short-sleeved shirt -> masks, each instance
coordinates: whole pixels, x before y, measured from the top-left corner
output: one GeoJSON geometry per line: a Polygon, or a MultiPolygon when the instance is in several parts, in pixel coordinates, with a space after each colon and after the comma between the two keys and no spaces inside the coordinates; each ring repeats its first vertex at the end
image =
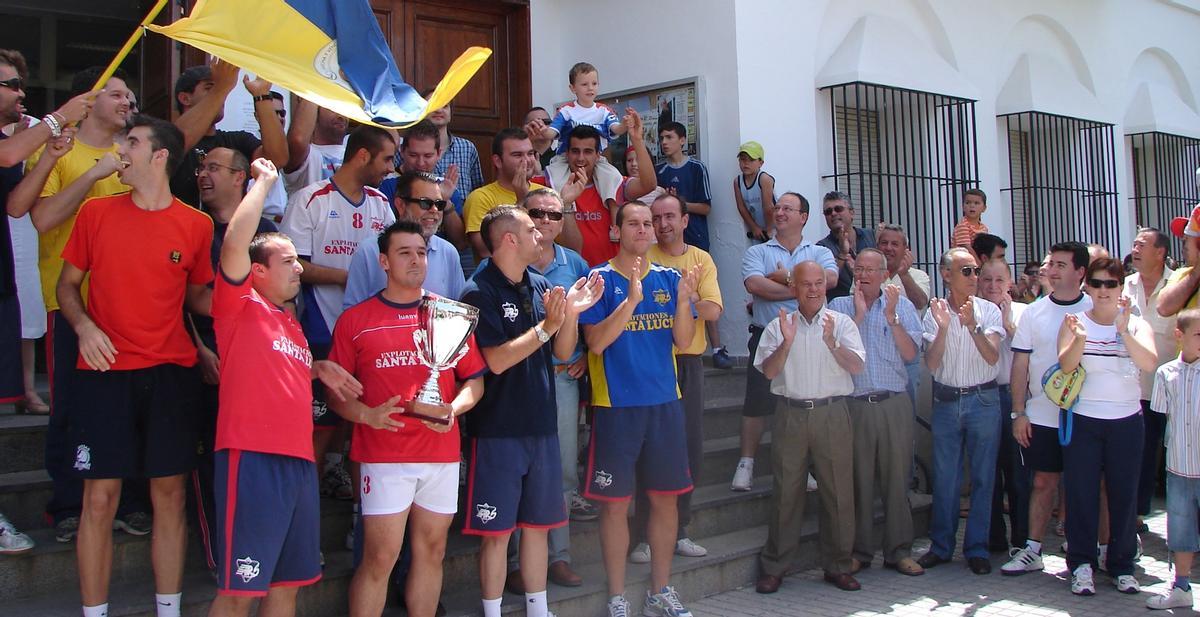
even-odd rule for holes
{"type": "MultiPolygon", "coordinates": [[[[848,263],[843,263],[838,270],[838,281],[835,287],[827,291],[827,297],[831,299],[844,296],[849,294],[853,280],[853,273],[848,263]]],[[[876,248],[875,234],[873,230],[854,227],[855,237],[855,254],[866,248],[876,248]]],[[[830,233],[816,243],[827,248],[837,257],[841,250],[839,241],[830,233]]]]}
{"type": "MultiPolygon", "coordinates": [[[[712,199],[707,168],[703,163],[690,157],[678,166],[665,162],[656,168],[657,184],[666,189],[675,189],[678,196],[685,201],[699,203],[711,203],[712,199]]],[[[689,214],[689,222],[684,233],[685,243],[707,250],[710,245],[707,215],[689,214]]]]}
{"type": "Polygon", "coordinates": [[[284,185],[289,195],[302,189],[316,182],[329,179],[341,166],[344,158],[347,136],[340,144],[310,144],[308,154],[304,162],[295,170],[284,174],[284,185]]]}
{"type": "MultiPolygon", "coordinates": [[[[1118,333],[1114,324],[1100,324],[1094,321],[1083,311],[1075,314],[1086,331],[1085,341],[1080,363],[1087,375],[1081,388],[1073,411],[1079,415],[1101,419],[1121,419],[1141,413],[1139,380],[1140,371],[1131,358],[1122,338],[1118,333]]],[[[1131,333],[1140,333],[1150,328],[1140,317],[1129,315],[1129,326],[1131,333]]]]}
{"type": "MultiPolygon", "coordinates": [[[[855,389],[852,375],[838,364],[832,352],[823,340],[825,315],[832,315],[834,319],[834,337],[839,344],[865,360],[866,354],[859,331],[852,318],[823,306],[810,323],[799,311],[790,312],[790,317],[797,326],[797,333],[781,371],[771,382],[771,392],[776,395],[801,400],[850,395],[855,389]]],[[[761,371],[768,357],[784,343],[778,316],[766,326],[752,363],[761,371]]]]}
{"type": "Polygon", "coordinates": [[[1154,388],[1150,404],[1151,410],[1168,415],[1166,431],[1166,470],[1174,474],[1190,478],[1200,478],[1200,360],[1187,363],[1181,355],[1158,368],[1154,381],[1154,388]]]}
{"type": "MultiPolygon", "coordinates": [[[[1148,291],[1143,284],[1141,273],[1133,273],[1126,278],[1122,295],[1128,297],[1133,305],[1132,314],[1137,315],[1147,322],[1154,332],[1154,339],[1159,366],[1177,357],[1177,344],[1174,337],[1176,316],[1162,317],[1157,310],[1159,294],[1174,271],[1169,268],[1165,268],[1154,289],[1148,291]]],[[[1140,383],[1142,400],[1149,400],[1153,390],[1154,372],[1143,370],[1140,383]]]]}
{"type": "MultiPolygon", "coordinates": [[[[480,231],[482,222],[487,213],[499,205],[517,205],[517,198],[514,192],[504,188],[496,181],[469,192],[464,205],[465,221],[465,231],[469,233],[480,231]]],[[[534,182],[529,187],[530,191],[540,188],[546,188],[541,184],[534,182]]]]}
{"type": "MultiPolygon", "coordinates": [[[[616,256],[620,245],[610,239],[609,233],[613,223],[609,209],[605,204],[595,186],[589,184],[574,202],[575,218],[583,242],[581,255],[590,266],[594,267],[605,263],[616,256]]],[[[618,188],[616,201],[623,204],[627,199],[624,194],[630,178],[623,178],[618,188]]],[[[541,183],[554,188],[548,176],[535,176],[532,181],[541,183]]]]}
{"type": "MultiPolygon", "coordinates": [[[[866,353],[865,360],[865,369],[862,373],[852,376],[854,385],[854,395],[859,395],[884,391],[891,392],[906,392],[909,381],[907,368],[896,344],[892,329],[885,316],[886,296],[882,294],[871,304],[863,321],[858,326],[859,334],[866,353]]],[[[923,329],[914,305],[902,295],[897,302],[896,315],[902,328],[918,349],[922,341],[923,329]]],[[[852,296],[844,296],[828,302],[828,309],[848,316],[853,320],[856,314],[852,296]]]]}
{"type": "Polygon", "coordinates": [[[233,149],[243,154],[248,160],[253,161],[255,152],[261,145],[260,139],[249,132],[241,131],[227,131],[217,130],[214,134],[203,137],[192,148],[185,151],[183,158],[170,180],[171,192],[185,204],[195,207],[201,207],[199,190],[195,173],[200,164],[198,150],[206,153],[221,147],[233,149]]]}
{"type": "MultiPolygon", "coordinates": [[[[499,374],[489,371],[485,376],[483,396],[466,418],[467,432],[473,437],[518,437],[551,435],[557,433],[557,407],[555,398],[552,343],[547,341],[531,354],[499,374]]],[[[512,283],[492,261],[466,285],[462,301],[479,309],[479,318],[475,333],[476,343],[482,348],[498,347],[524,334],[545,318],[546,312],[541,297],[550,287],[549,280],[528,267],[521,282],[512,283]]]]}
{"type": "MultiPolygon", "coordinates": [[[[593,405],[600,407],[624,407],[657,405],[680,399],[673,348],[672,331],[677,300],[676,295],[680,274],[673,269],[651,263],[642,278],[643,299],[635,308],[622,333],[600,354],[588,352],[593,405]]],[[[580,325],[597,325],[615,311],[628,294],[629,279],[609,262],[593,269],[604,279],[605,286],[602,298],[580,316],[580,325]]]]}
{"type": "MultiPolygon", "coordinates": [[[[938,383],[952,387],[967,387],[979,385],[995,380],[998,373],[998,364],[988,364],[974,343],[972,332],[962,325],[955,307],[951,307],[949,329],[941,362],[937,369],[932,371],[934,380],[938,383]]],[[[999,308],[994,304],[979,297],[973,297],[973,308],[976,324],[981,327],[985,336],[997,334],[1002,338],[1006,333],[999,308]]],[[[940,329],[929,310],[924,319],[924,339],[931,344],[940,329]]]]}
{"type": "Polygon", "coordinates": [[[1000,344],[1000,357],[997,364],[998,368],[997,383],[1001,385],[1010,385],[1013,356],[1015,352],[1012,349],[1012,343],[1016,333],[1015,328],[1020,322],[1021,318],[1028,305],[1013,301],[1010,305],[1011,316],[1014,327],[1013,336],[1008,336],[1006,327],[1006,333],[1000,344]]]}
{"type": "MultiPolygon", "coordinates": [[[[329,359],[343,367],[362,383],[364,391],[359,400],[369,407],[377,407],[398,394],[401,406],[413,399],[431,374],[431,370],[419,360],[414,335],[419,328],[418,303],[400,304],[388,301],[380,294],[345,311],[337,323],[329,359]]],[[[355,423],[350,456],[353,461],[372,463],[454,463],[460,460],[459,422],[455,422],[450,432],[437,433],[411,417],[396,433],[355,423]]],[[[467,342],[468,351],[454,367],[440,372],[438,383],[443,400],[450,403],[457,394],[456,384],[482,375],[486,368],[472,335],[467,342]]]]}
{"type": "Polygon", "coordinates": [[[601,144],[599,150],[603,151],[614,136],[611,130],[612,125],[619,125],[620,121],[616,114],[606,105],[594,102],[592,107],[584,107],[576,101],[572,101],[565,104],[557,110],[548,127],[559,137],[559,145],[556,154],[565,154],[568,148],[569,141],[566,137],[575,127],[583,125],[594,127],[601,135],[601,144]]]}
{"type": "MultiPolygon", "coordinates": [[[[43,298],[48,311],[57,311],[59,307],[56,292],[56,287],[63,266],[62,253],[72,232],[78,210],[53,229],[39,233],[39,269],[43,298]]],[[[43,186],[40,197],[53,196],[77,180],[93,167],[104,154],[117,152],[117,144],[104,148],[95,148],[75,139],[72,149],[56,162],[43,186]]],[[[127,192],[131,189],[121,182],[116,172],[94,183],[85,194],[84,199],[114,195],[127,192]]],[[[44,152],[44,147],[31,156],[26,165],[27,170],[32,170],[44,152]]],[[[85,303],[88,299],[87,288],[88,283],[86,279],[82,290],[85,303]]]]}
{"type": "MultiPolygon", "coordinates": [[[[386,287],[387,276],[379,262],[380,251],[376,237],[368,237],[359,243],[348,268],[348,275],[342,305],[343,310],[368,299],[386,287]]],[[[456,299],[460,297],[465,284],[460,255],[452,244],[435,235],[428,238],[426,276],[422,286],[428,291],[447,298],[456,299]]]]}
{"type": "Polygon", "coordinates": [[[1058,336],[1060,327],[1066,315],[1091,309],[1092,302],[1090,297],[1082,293],[1077,298],[1068,302],[1061,302],[1049,295],[1043,297],[1028,305],[1017,324],[1017,329],[1010,344],[1013,352],[1029,354],[1027,413],[1031,423],[1041,426],[1054,428],[1058,426],[1059,408],[1046,397],[1042,388],[1042,376],[1049,368],[1058,362],[1058,336]]]}
{"type": "MultiPolygon", "coordinates": [[[[218,351],[213,318],[204,315],[192,313],[191,319],[197,335],[207,348],[213,351],[218,351]]],[[[210,254],[210,261],[215,274],[218,270],[218,264],[228,223],[219,223],[214,220],[214,231],[210,254]]],[[[277,226],[269,220],[259,218],[256,234],[277,231],[277,226]]],[[[217,275],[214,280],[215,286],[215,280],[221,278],[217,275]]]]}
{"type": "Polygon", "coordinates": [[[435,175],[444,177],[447,173],[451,164],[457,165],[459,170],[459,186],[464,194],[469,194],[484,183],[478,152],[475,146],[471,141],[450,134],[450,142],[448,147],[436,164],[434,171],[435,175]]]}
{"type": "MultiPolygon", "coordinates": [[[[1168,280],[1168,285],[1181,284],[1188,276],[1192,270],[1192,266],[1185,266],[1177,269],[1172,273],[1168,280]]],[[[1200,304],[1200,289],[1193,292],[1181,310],[1195,308],[1200,304]]]]}
{"type": "MultiPolygon", "coordinates": [[[[712,302],[723,308],[723,303],[717,277],[717,269],[715,263],[709,253],[691,245],[685,245],[686,249],[682,255],[674,256],[664,253],[657,244],[651,246],[647,253],[647,257],[651,262],[677,270],[681,273],[694,266],[700,266],[700,274],[698,294],[700,300],[712,302]]],[[[687,355],[702,355],[707,347],[707,338],[703,320],[698,318],[692,341],[685,349],[677,350],[677,353],[687,355]]]]}
{"type": "Polygon", "coordinates": [[[951,248],[955,247],[971,249],[971,244],[975,236],[981,233],[988,233],[988,229],[986,225],[981,222],[977,224],[966,219],[962,219],[953,229],[951,240],[951,248]]]}
{"type": "MultiPolygon", "coordinates": [[[[909,274],[918,287],[924,291],[927,300],[931,298],[931,291],[930,276],[922,270],[915,267],[910,267],[909,274]]],[[[904,291],[904,285],[898,273],[885,280],[885,285],[897,285],[904,291]]]]}
{"type": "MultiPolygon", "coordinates": [[[[331,178],[312,184],[291,196],[280,230],[291,238],[298,254],[316,265],[347,270],[360,242],[368,238],[374,238],[395,220],[393,210],[378,190],[371,187],[362,187],[363,195],[359,203],[351,202],[331,178]]],[[[328,344],[335,323],[342,310],[344,287],[334,284],[305,284],[301,287],[304,305],[301,314],[301,325],[312,344],[328,344]]]]}
{"type": "Polygon", "coordinates": [[[314,461],[312,438],[313,430],[311,372],[313,357],[299,325],[289,312],[265,299],[253,288],[249,276],[239,284],[218,273],[213,294],[212,310],[220,360],[219,413],[217,419],[216,449],[235,449],[283,455],[314,461]]]}
{"type": "MultiPolygon", "coordinates": [[[[197,362],[196,349],[183,324],[183,307],[188,285],[207,285],[214,277],[209,256],[213,231],[212,221],[208,216],[176,199],[164,210],[147,211],[135,205],[130,194],[88,200],[80,209],[74,229],[63,253],[63,259],[90,275],[88,313],[118,351],[112,370],[131,370],[169,363],[191,367],[197,362]]],[[[81,369],[91,370],[80,356],[77,366],[81,369]]]]}
{"type": "MultiPolygon", "coordinates": [[[[756,275],[765,277],[776,271],[779,264],[789,270],[799,263],[810,260],[817,262],[825,271],[837,271],[837,266],[833,254],[828,248],[819,245],[802,243],[790,251],[780,243],[775,237],[765,243],[752,245],[743,256],[742,265],[742,277],[744,281],[756,275]]],[[[796,311],[798,306],[794,297],[784,300],[767,300],[753,296],[751,324],[762,329],[772,320],[777,318],[779,310],[783,309],[789,312],[796,311]]]]}

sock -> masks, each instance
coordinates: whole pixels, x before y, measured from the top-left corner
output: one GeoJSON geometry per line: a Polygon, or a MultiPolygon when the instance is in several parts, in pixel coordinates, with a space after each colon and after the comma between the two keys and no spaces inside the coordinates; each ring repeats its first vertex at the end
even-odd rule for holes
{"type": "Polygon", "coordinates": [[[615,602],[625,602],[625,599],[622,593],[617,595],[614,595],[609,598],[608,604],[611,605],[615,602]]]}
{"type": "Polygon", "coordinates": [[[1190,591],[1190,576],[1186,575],[1176,575],[1174,581],[1174,587],[1179,588],[1184,591],[1190,591]]]}
{"type": "Polygon", "coordinates": [[[155,594],[157,617],[180,617],[181,613],[181,593],[169,594],[155,594]]]}
{"type": "Polygon", "coordinates": [[[107,617],[108,613],[108,604],[104,603],[96,606],[83,606],[82,609],[83,617],[107,617]]]}
{"type": "Polygon", "coordinates": [[[746,457],[744,456],[739,458],[739,464],[745,464],[753,467],[754,461],[754,457],[746,457]]]}
{"type": "Polygon", "coordinates": [[[1098,561],[1102,562],[1106,561],[1108,546],[1107,544],[1102,544],[1098,546],[1098,561]]]}
{"type": "Polygon", "coordinates": [[[526,603],[526,613],[527,617],[548,617],[547,593],[544,589],[543,591],[534,593],[525,593],[526,603]]]}
{"type": "Polygon", "coordinates": [[[482,599],[483,609],[483,617],[501,617],[501,611],[502,595],[500,598],[492,599],[482,599]]]}
{"type": "Polygon", "coordinates": [[[1027,548],[1032,551],[1039,555],[1041,554],[1042,544],[1040,541],[1027,540],[1027,548]]]}

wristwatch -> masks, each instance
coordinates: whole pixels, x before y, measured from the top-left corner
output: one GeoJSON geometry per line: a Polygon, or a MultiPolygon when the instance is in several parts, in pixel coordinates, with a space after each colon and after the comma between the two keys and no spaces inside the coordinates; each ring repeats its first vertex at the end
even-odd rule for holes
{"type": "Polygon", "coordinates": [[[1025,417],[1027,413],[1023,410],[1019,411],[1014,411],[1010,413],[1010,419],[1015,421],[1017,419],[1021,417],[1025,417]]]}
{"type": "Polygon", "coordinates": [[[262,95],[257,95],[252,97],[253,102],[268,101],[272,99],[272,96],[269,94],[262,95]]]}
{"type": "Polygon", "coordinates": [[[551,339],[551,335],[544,330],[540,325],[535,325],[533,329],[538,339],[541,343],[546,343],[551,339]]]}
{"type": "Polygon", "coordinates": [[[980,335],[984,334],[984,330],[982,326],[983,325],[978,324],[974,327],[973,332],[974,334],[978,334],[980,335]]]}

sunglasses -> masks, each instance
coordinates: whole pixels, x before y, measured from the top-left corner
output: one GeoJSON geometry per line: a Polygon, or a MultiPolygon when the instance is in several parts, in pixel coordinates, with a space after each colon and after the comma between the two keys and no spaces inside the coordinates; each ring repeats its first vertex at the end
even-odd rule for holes
{"type": "Polygon", "coordinates": [[[832,207],[828,207],[823,210],[824,216],[829,216],[834,213],[840,214],[846,211],[846,207],[841,205],[837,205],[832,207]]]}
{"type": "Polygon", "coordinates": [[[6,80],[0,81],[0,86],[3,86],[15,91],[19,91],[23,90],[23,80],[19,77],[14,77],[6,80]]]}
{"type": "Polygon", "coordinates": [[[539,220],[547,217],[550,221],[562,221],[564,216],[562,212],[545,210],[538,208],[530,208],[527,212],[532,219],[539,220]]]}
{"type": "Polygon", "coordinates": [[[1121,285],[1121,282],[1115,279],[1106,279],[1088,278],[1086,282],[1089,287],[1096,289],[1104,288],[1109,289],[1115,289],[1121,285]]]}
{"type": "Polygon", "coordinates": [[[981,267],[976,267],[965,266],[960,269],[960,271],[963,276],[974,276],[978,277],[981,272],[981,267]]]}
{"type": "Polygon", "coordinates": [[[404,201],[417,204],[421,210],[427,211],[431,209],[435,209],[440,212],[444,212],[448,206],[447,200],[441,199],[435,200],[427,198],[414,198],[406,196],[401,197],[404,201]]]}

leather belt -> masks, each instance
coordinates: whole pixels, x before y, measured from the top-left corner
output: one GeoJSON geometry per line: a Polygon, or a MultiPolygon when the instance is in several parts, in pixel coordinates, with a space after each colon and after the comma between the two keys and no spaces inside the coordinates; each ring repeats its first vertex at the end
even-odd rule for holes
{"type": "Polygon", "coordinates": [[[838,401],[844,398],[843,396],[833,396],[831,397],[812,399],[795,399],[784,397],[786,403],[789,407],[809,410],[828,405],[838,401]]]}
{"type": "Polygon", "coordinates": [[[856,400],[872,403],[880,403],[894,396],[901,394],[901,393],[886,391],[880,391],[882,392],[877,392],[854,396],[852,397],[856,400]]]}
{"type": "Polygon", "coordinates": [[[935,397],[941,400],[956,400],[967,395],[980,393],[985,390],[997,389],[998,383],[994,380],[973,386],[959,387],[953,387],[938,383],[933,384],[933,390],[935,397]]]}

